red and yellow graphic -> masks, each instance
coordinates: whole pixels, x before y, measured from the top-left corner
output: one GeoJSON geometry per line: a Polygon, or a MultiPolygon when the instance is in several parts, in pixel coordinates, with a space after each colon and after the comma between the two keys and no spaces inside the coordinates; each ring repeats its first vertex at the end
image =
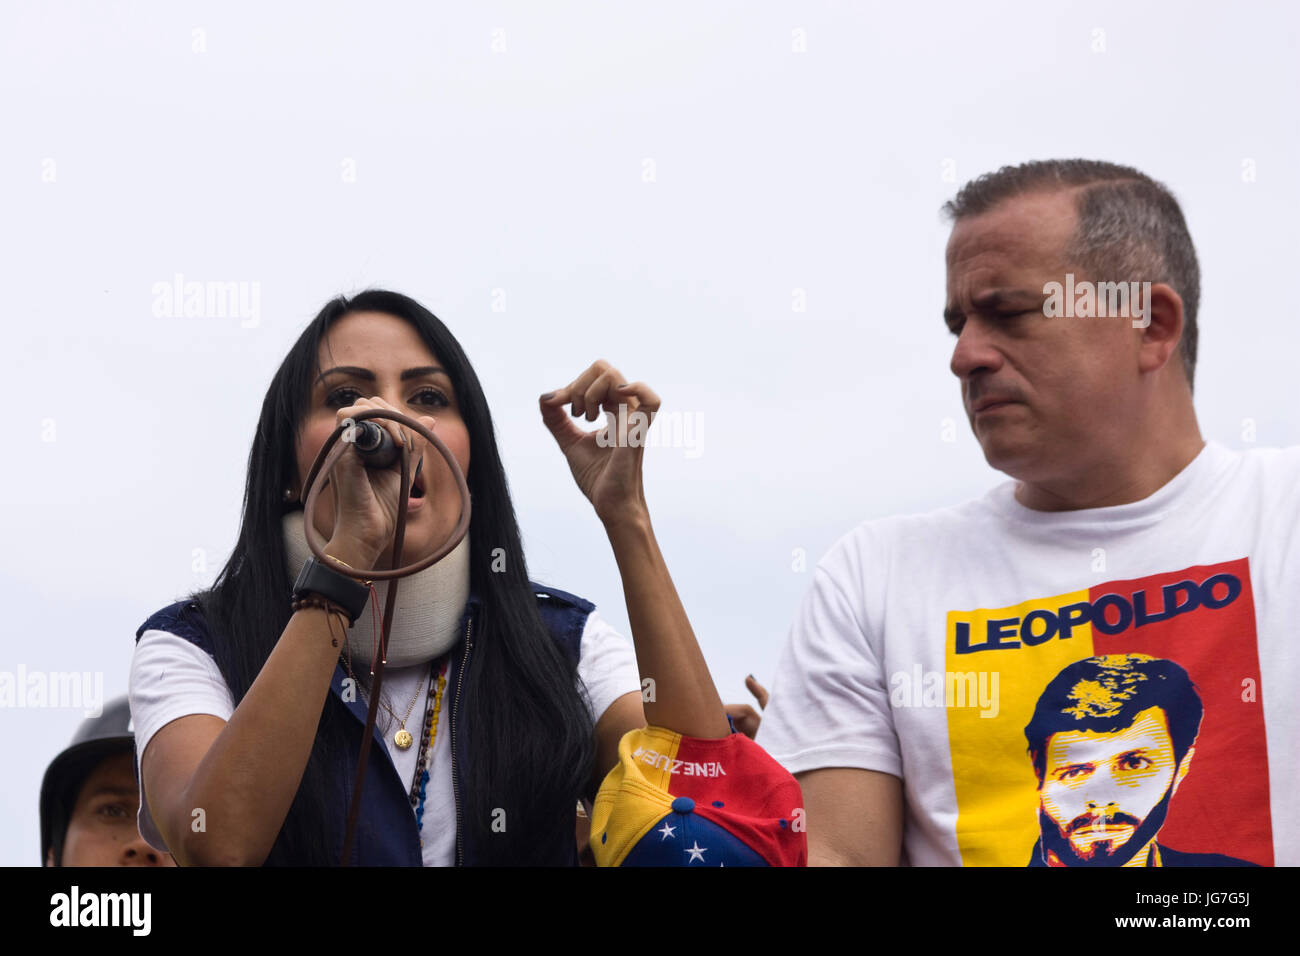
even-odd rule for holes
{"type": "Polygon", "coordinates": [[[1247,558],[1102,585],[1003,608],[948,612],[945,669],[954,674],[997,673],[998,702],[996,708],[948,707],[948,726],[958,817],[955,831],[964,865],[1272,865],[1268,772],[1254,608],[1247,558]]]}
{"type": "Polygon", "coordinates": [[[688,737],[660,727],[651,726],[627,732],[619,743],[619,762],[607,775],[595,799],[591,821],[591,847],[598,866],[806,866],[807,846],[800,789],[794,778],[754,742],[739,732],[717,740],[688,737]]]}

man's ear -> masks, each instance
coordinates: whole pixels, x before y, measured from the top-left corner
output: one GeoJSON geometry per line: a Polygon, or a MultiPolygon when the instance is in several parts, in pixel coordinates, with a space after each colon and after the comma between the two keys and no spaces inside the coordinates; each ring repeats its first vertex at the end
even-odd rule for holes
{"type": "Polygon", "coordinates": [[[1195,752],[1195,746],[1188,749],[1178,767],[1172,787],[1172,793],[1176,793],[1178,786],[1186,775],[1195,752]]]}
{"type": "Polygon", "coordinates": [[[1139,329],[1142,335],[1139,353],[1139,371],[1152,372],[1160,369],[1175,358],[1182,335],[1184,323],[1184,306],[1180,295],[1170,286],[1164,283],[1151,283],[1149,290],[1142,291],[1137,304],[1129,303],[1134,327],[1139,329]]]}

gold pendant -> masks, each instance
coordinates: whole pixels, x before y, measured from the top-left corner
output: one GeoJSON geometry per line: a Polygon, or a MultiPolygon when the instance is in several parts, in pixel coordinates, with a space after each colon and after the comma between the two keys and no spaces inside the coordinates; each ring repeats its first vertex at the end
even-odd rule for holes
{"type": "Polygon", "coordinates": [[[410,748],[413,742],[413,737],[406,729],[400,729],[394,736],[394,744],[401,750],[405,750],[410,748]]]}

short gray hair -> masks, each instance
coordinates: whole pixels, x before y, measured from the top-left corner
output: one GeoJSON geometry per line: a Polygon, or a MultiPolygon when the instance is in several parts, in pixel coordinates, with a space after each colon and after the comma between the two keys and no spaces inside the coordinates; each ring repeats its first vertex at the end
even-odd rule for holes
{"type": "Polygon", "coordinates": [[[1065,251],[1067,259],[1110,281],[1149,281],[1166,283],[1177,291],[1184,303],[1184,326],[1180,346],[1189,387],[1193,381],[1197,352],[1197,316],[1200,292],[1200,273],[1195,249],[1179,204],[1169,188],[1133,168],[1100,161],[1071,159],[1036,161],[1005,167],[970,181],[941,209],[953,222],[984,213],[1005,200],[1034,192],[1080,188],[1076,204],[1078,226],[1065,251]]]}

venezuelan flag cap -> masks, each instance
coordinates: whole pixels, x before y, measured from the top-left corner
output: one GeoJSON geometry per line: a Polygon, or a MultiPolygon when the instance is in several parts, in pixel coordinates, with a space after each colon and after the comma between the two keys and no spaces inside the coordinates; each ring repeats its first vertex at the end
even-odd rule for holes
{"type": "Polygon", "coordinates": [[[603,781],[593,806],[590,845],[599,866],[806,866],[807,848],[801,792],[795,779],[760,747],[740,732],[721,739],[690,738],[658,727],[648,727],[626,733],[619,745],[619,762],[603,781]]]}

